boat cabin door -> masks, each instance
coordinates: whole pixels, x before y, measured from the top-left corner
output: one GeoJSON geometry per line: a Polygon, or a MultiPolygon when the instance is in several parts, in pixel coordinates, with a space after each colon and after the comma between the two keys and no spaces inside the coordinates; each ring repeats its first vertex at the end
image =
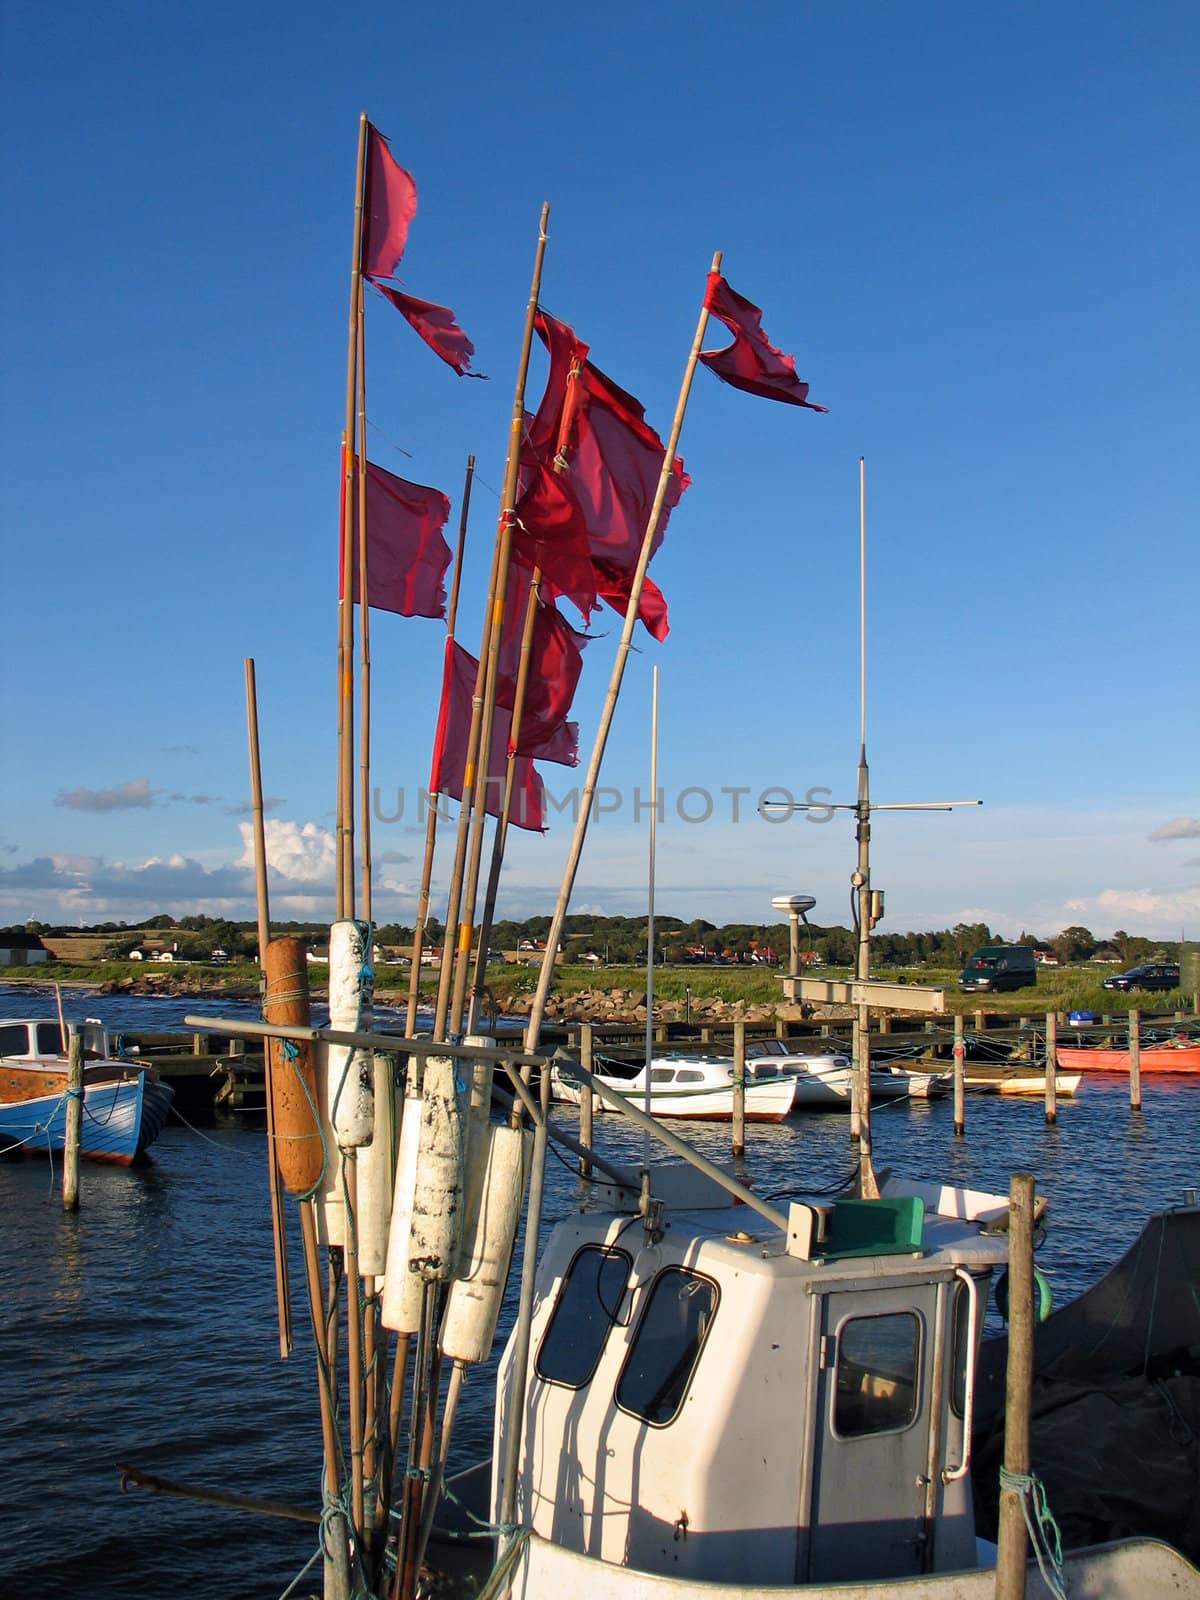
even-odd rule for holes
{"type": "Polygon", "coordinates": [[[814,1419],[812,1504],[806,1578],[808,1582],[901,1577],[919,1573],[924,1566],[926,1482],[930,1448],[931,1368],[938,1300],[936,1282],[892,1288],[864,1288],[822,1295],[814,1419]]]}

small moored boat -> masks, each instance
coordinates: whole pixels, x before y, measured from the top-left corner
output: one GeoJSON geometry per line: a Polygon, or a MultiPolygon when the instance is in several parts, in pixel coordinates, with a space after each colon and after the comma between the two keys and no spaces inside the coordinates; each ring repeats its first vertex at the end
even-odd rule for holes
{"type": "MultiPolygon", "coordinates": [[[[1186,1037],[1162,1043],[1142,1046],[1139,1053],[1140,1072],[1144,1074],[1200,1074],[1200,1042],[1186,1037]]],[[[1128,1049],[1097,1047],[1072,1047],[1058,1046],[1057,1059],[1060,1066],[1083,1072],[1100,1071],[1130,1074],[1130,1053],[1128,1049]]]]}
{"type": "MultiPolygon", "coordinates": [[[[156,1139],[166,1121],[174,1095],[153,1070],[114,1056],[102,1025],[91,1018],[79,1025],[84,1047],[84,1084],[81,1156],[127,1166],[156,1139]]],[[[24,1148],[34,1152],[52,1152],[64,1149],[68,1074],[67,1044],[59,1022],[43,1018],[0,1021],[0,1153],[24,1148]]]]}

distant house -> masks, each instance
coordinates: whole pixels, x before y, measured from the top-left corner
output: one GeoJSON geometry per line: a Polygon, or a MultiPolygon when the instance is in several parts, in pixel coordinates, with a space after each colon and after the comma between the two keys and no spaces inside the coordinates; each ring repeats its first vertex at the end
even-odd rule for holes
{"type": "Polygon", "coordinates": [[[128,952],[127,960],[136,961],[141,961],[145,959],[145,952],[139,947],[128,952]]]}
{"type": "Polygon", "coordinates": [[[50,959],[50,953],[37,934],[24,930],[10,929],[0,934],[0,965],[23,966],[45,962],[50,959]]]}

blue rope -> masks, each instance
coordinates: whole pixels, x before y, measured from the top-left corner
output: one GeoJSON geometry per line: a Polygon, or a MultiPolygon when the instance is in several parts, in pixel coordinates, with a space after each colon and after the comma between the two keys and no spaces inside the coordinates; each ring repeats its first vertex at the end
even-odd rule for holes
{"type": "Polygon", "coordinates": [[[999,1475],[1000,1487],[1018,1495],[1027,1530],[1043,1581],[1055,1600],[1068,1600],[1063,1568],[1061,1531],[1050,1509],[1044,1485],[1036,1474],[1009,1473],[1001,1466],[999,1475]]]}

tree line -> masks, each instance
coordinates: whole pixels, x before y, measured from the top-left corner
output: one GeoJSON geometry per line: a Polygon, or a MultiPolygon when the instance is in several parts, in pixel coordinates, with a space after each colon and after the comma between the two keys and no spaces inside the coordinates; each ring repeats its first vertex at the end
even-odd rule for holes
{"type": "MultiPolygon", "coordinates": [[[[130,928],[125,922],[101,922],[89,928],[58,926],[35,921],[1,932],[30,932],[62,937],[82,933],[114,935],[103,951],[107,959],[123,959],[141,941],[167,948],[176,945],[181,956],[208,960],[214,950],[223,950],[232,958],[252,956],[257,948],[257,923],[194,915],[176,918],[162,912],[130,928]]],[[[667,963],[717,963],[786,965],[789,958],[789,929],[786,922],[714,924],[708,920],[655,916],[655,957],[667,963]]],[[[872,936],[872,954],[877,965],[893,967],[951,967],[962,964],[979,945],[1005,942],[984,923],[960,923],[951,928],[933,931],[893,933],[877,929],[872,936]]],[[[569,961],[591,960],[610,965],[644,964],[647,957],[647,918],[577,913],[565,918],[562,954],[569,961]]],[[[1099,957],[1126,965],[1149,959],[1171,959],[1179,947],[1117,930],[1109,940],[1101,939],[1084,926],[1073,925],[1045,939],[1024,931],[1017,941],[1047,952],[1065,964],[1099,957]]],[[[852,927],[811,924],[801,926],[801,949],[813,952],[825,966],[852,966],[858,937],[852,927]]],[[[492,931],[490,945],[496,951],[537,954],[549,936],[549,915],[498,921],[492,931]]],[[[272,923],[273,933],[301,937],[318,949],[328,945],[328,925],[317,920],[272,923]]],[[[384,952],[406,954],[412,949],[413,927],[391,922],[377,927],[374,941],[384,952]]],[[[426,928],[426,946],[440,946],[444,931],[441,922],[431,918],[426,928]]]]}

